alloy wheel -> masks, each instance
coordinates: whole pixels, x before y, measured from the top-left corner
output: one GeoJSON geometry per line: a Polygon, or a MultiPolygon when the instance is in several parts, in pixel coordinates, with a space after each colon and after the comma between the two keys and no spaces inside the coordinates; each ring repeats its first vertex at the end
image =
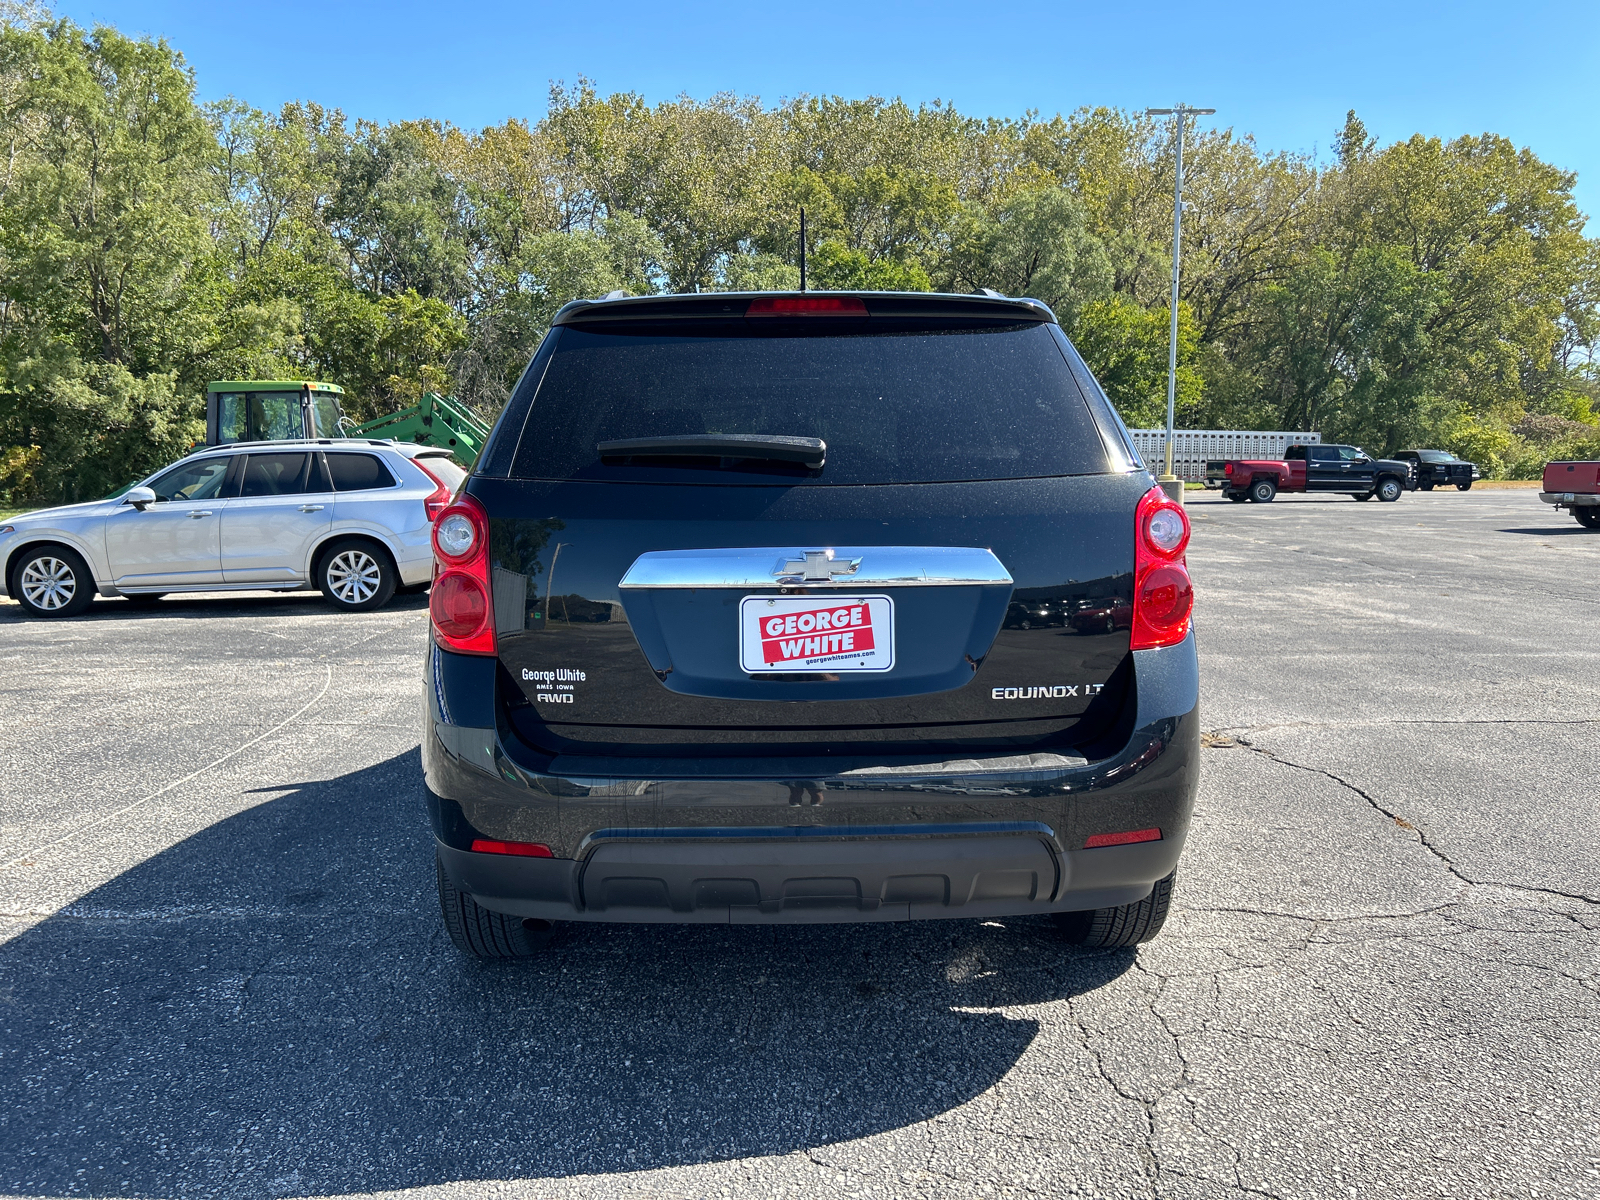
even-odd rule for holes
{"type": "Polygon", "coordinates": [[[20,585],[24,595],[30,603],[42,610],[57,611],[69,605],[77,593],[77,579],[71,567],[64,560],[49,556],[42,556],[27,562],[20,575],[20,585]]]}
{"type": "Polygon", "coordinates": [[[326,570],[326,577],[330,589],[337,599],[346,604],[358,604],[367,602],[377,593],[381,580],[381,570],[378,562],[370,553],[357,549],[348,549],[337,554],[330,560],[326,570]]]}

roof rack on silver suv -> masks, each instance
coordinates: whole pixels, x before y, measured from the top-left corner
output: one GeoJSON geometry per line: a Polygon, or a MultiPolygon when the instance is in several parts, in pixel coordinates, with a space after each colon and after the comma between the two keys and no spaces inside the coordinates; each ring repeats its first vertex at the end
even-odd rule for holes
{"type": "MultiPolygon", "coordinates": [[[[222,449],[245,447],[320,446],[359,445],[389,446],[399,448],[415,444],[399,442],[394,439],[368,438],[299,438],[295,439],[265,439],[229,442],[196,447],[191,453],[196,454],[222,449]]],[[[418,449],[428,449],[419,445],[418,449]]]]}

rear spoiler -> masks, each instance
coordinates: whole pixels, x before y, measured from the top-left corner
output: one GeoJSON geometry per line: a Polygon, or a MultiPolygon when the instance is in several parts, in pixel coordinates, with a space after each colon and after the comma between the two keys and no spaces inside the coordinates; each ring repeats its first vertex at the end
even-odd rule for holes
{"type": "MultiPolygon", "coordinates": [[[[637,322],[654,324],[743,322],[753,301],[761,301],[764,308],[776,300],[791,298],[849,297],[865,306],[867,320],[966,326],[1057,322],[1049,306],[1035,299],[970,294],[877,292],[716,293],[576,300],[563,307],[553,319],[552,326],[574,326],[637,322]]],[[[860,315],[842,313],[838,315],[796,317],[810,327],[825,328],[824,322],[838,322],[841,326],[862,320],[860,315]]],[[[764,313],[760,318],[764,325],[780,317],[764,313]]]]}

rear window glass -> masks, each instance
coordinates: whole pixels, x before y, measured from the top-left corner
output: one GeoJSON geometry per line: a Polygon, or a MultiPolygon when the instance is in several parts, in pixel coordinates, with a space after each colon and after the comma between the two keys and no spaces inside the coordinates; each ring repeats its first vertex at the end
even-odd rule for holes
{"type": "Polygon", "coordinates": [[[334,489],[339,492],[391,487],[396,482],[393,476],[380,460],[375,455],[354,453],[327,453],[326,459],[334,489]]]}
{"type": "Polygon", "coordinates": [[[562,328],[521,438],[511,474],[526,478],[624,479],[742,484],[773,482],[783,469],[747,463],[720,471],[714,459],[662,467],[636,459],[602,464],[596,444],[613,440],[679,435],[748,434],[821,438],[828,446],[823,471],[782,482],[846,484],[980,480],[1108,472],[1107,451],[1065,359],[1047,325],[994,328],[907,332],[768,336],[715,333],[704,336],[562,328]]]}
{"type": "Polygon", "coordinates": [[[434,477],[454,495],[458,492],[461,484],[467,477],[467,472],[449,457],[442,455],[420,455],[414,460],[416,464],[434,477]]]}

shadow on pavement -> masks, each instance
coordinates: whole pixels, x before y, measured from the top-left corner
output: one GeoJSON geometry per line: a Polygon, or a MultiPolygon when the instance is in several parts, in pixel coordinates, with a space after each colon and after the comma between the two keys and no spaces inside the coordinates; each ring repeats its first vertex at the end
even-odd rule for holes
{"type": "Polygon", "coordinates": [[[1026,1052],[1038,1023],[981,1009],[1067,998],[1101,986],[1131,967],[1132,952],[1075,952],[1042,920],[761,928],[565,925],[540,959],[484,965],[461,958],[444,935],[434,896],[431,840],[419,797],[416,751],[327,782],[281,785],[284,792],[155,856],[0,947],[0,1192],[47,1196],[76,1194],[261,1196],[393,1189],[452,1181],[624,1171],[784,1152],[903,1127],[950,1110],[991,1088],[1026,1052]]]}
{"type": "MultiPolygon", "coordinates": [[[[0,621],[31,622],[59,627],[86,623],[140,619],[184,620],[274,616],[339,615],[317,592],[301,591],[276,594],[236,594],[172,593],[153,603],[139,604],[120,598],[99,597],[80,615],[63,620],[32,617],[23,612],[20,604],[8,598],[0,602],[0,621]]],[[[426,611],[430,597],[425,593],[398,594],[378,612],[426,611]]]]}
{"type": "Polygon", "coordinates": [[[1570,535],[1595,536],[1596,532],[1578,524],[1574,524],[1557,527],[1525,527],[1500,529],[1496,532],[1515,534],[1545,536],[1566,536],[1570,535]]]}

